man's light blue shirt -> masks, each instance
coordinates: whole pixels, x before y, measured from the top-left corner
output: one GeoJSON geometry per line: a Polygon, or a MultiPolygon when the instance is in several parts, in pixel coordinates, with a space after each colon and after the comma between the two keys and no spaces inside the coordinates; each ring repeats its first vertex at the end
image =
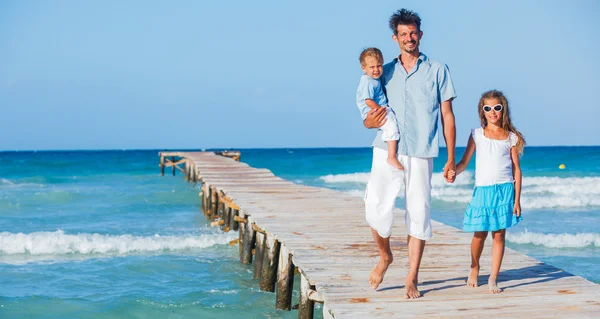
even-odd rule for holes
{"type": "MultiPolygon", "coordinates": [[[[448,67],[443,63],[430,59],[425,55],[421,53],[417,63],[408,74],[397,57],[383,66],[383,73],[380,79],[387,95],[388,104],[395,112],[400,135],[398,150],[399,154],[414,157],[430,158],[438,156],[439,144],[438,122],[441,102],[453,99],[456,95],[448,67]]],[[[387,150],[387,144],[381,138],[380,130],[371,146],[387,150]]]]}
{"type": "Polygon", "coordinates": [[[381,83],[379,79],[375,79],[365,74],[361,77],[357,91],[356,97],[357,99],[357,105],[364,121],[370,109],[365,102],[366,99],[371,99],[380,106],[387,106],[388,102],[386,97],[381,83]]]}

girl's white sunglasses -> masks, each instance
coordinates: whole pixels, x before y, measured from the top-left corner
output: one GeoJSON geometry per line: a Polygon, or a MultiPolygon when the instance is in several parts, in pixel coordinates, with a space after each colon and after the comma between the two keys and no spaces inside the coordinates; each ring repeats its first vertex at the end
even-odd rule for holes
{"type": "Polygon", "coordinates": [[[502,111],[503,107],[503,105],[502,104],[498,104],[493,106],[485,105],[483,107],[484,112],[488,113],[492,111],[492,109],[497,112],[498,112],[502,111]]]}

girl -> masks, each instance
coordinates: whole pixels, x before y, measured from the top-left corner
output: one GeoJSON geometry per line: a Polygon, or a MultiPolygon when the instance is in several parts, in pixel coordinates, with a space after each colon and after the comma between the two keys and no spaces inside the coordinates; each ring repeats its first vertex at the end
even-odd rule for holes
{"type": "Polygon", "coordinates": [[[511,124],[509,105],[507,99],[502,92],[494,90],[483,93],[478,105],[478,110],[481,126],[472,130],[464,155],[456,167],[456,175],[462,173],[466,168],[473,154],[477,149],[476,162],[475,187],[472,198],[465,212],[463,231],[475,232],[471,244],[471,271],[467,281],[468,287],[477,287],[480,264],[480,259],[488,231],[492,232],[493,241],[492,252],[492,269],[488,281],[489,291],[494,294],[502,292],[497,285],[497,278],[501,265],[505,247],[505,233],[507,228],[515,225],[522,219],[520,201],[522,176],[518,157],[523,153],[525,142],[523,135],[511,124]]]}

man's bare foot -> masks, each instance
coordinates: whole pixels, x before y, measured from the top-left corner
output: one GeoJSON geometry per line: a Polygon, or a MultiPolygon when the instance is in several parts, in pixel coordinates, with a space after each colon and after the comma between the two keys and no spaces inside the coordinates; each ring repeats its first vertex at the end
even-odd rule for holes
{"type": "Polygon", "coordinates": [[[387,162],[390,165],[398,169],[399,170],[404,170],[403,166],[401,164],[396,157],[388,157],[387,162]]]}
{"type": "Polygon", "coordinates": [[[369,282],[373,290],[376,290],[380,284],[383,280],[385,274],[389,266],[392,262],[393,260],[391,256],[387,259],[382,259],[381,256],[379,261],[377,264],[372,270],[369,277],[369,282]]]}
{"type": "Polygon", "coordinates": [[[471,271],[467,280],[467,286],[470,287],[478,287],[478,283],[479,267],[473,267],[475,268],[471,268],[471,271]]]}
{"type": "Polygon", "coordinates": [[[405,287],[405,291],[404,298],[407,299],[416,299],[421,297],[421,293],[420,292],[417,288],[417,283],[413,281],[407,279],[405,287]]]}
{"type": "Polygon", "coordinates": [[[501,290],[497,285],[496,280],[496,278],[491,278],[491,276],[488,280],[489,292],[492,294],[497,294],[502,292],[502,288],[501,290]]]}

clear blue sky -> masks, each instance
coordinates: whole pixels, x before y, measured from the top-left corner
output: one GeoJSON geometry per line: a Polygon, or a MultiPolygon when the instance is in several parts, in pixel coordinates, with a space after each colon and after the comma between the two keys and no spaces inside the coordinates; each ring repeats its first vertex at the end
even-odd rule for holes
{"type": "Polygon", "coordinates": [[[481,92],[493,88],[502,89],[510,99],[514,124],[523,132],[530,145],[600,145],[598,94],[600,90],[600,1],[307,1],[24,1],[0,1],[0,150],[175,148],[219,148],[369,146],[375,132],[363,128],[355,102],[355,92],[361,72],[357,58],[363,47],[374,46],[381,48],[387,61],[399,54],[386,23],[392,12],[404,6],[421,14],[423,35],[421,51],[449,65],[458,95],[454,105],[457,122],[457,145],[466,145],[469,129],[478,125],[476,105],[481,92]]]}

